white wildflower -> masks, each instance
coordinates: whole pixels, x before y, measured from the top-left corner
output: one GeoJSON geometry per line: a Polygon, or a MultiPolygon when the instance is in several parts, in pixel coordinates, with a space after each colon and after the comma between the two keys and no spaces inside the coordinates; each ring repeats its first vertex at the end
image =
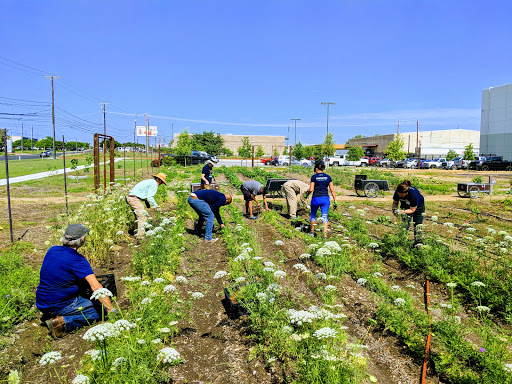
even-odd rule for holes
{"type": "Polygon", "coordinates": [[[158,344],[162,342],[162,340],[158,338],[156,339],[154,339],[150,341],[154,344],[158,344]]]}
{"type": "Polygon", "coordinates": [[[452,288],[452,289],[456,287],[457,285],[457,283],[450,282],[446,284],[448,288],[452,288]]]}
{"type": "Polygon", "coordinates": [[[483,282],[477,281],[475,281],[471,283],[472,286],[479,287],[484,287],[486,286],[483,282]]]}
{"type": "Polygon", "coordinates": [[[356,282],[358,285],[363,286],[367,283],[367,279],[363,278],[359,278],[356,282]]]}
{"type": "Polygon", "coordinates": [[[72,384],[90,384],[90,379],[88,376],[81,374],[79,374],[73,379],[72,384]]]}
{"type": "Polygon", "coordinates": [[[166,285],[163,289],[164,293],[169,293],[176,292],[177,290],[177,288],[173,285],[166,285]]]}
{"type": "Polygon", "coordinates": [[[195,292],[191,294],[192,298],[198,300],[196,299],[200,299],[204,297],[204,294],[200,292],[195,292]]]}
{"type": "Polygon", "coordinates": [[[123,364],[127,362],[127,359],[124,357],[118,357],[112,362],[112,366],[114,367],[118,367],[123,364]]]}
{"type": "Polygon", "coordinates": [[[145,297],[147,298],[142,299],[141,303],[142,305],[151,304],[153,300],[149,297],[145,297]]]}
{"type": "Polygon", "coordinates": [[[119,236],[124,234],[125,233],[121,230],[115,233],[117,234],[115,235],[119,236]]]}
{"type": "Polygon", "coordinates": [[[153,281],[153,283],[165,283],[165,279],[158,277],[159,278],[155,278],[153,281]]]}
{"type": "Polygon", "coordinates": [[[286,276],[286,272],[279,270],[278,270],[274,272],[274,277],[280,279],[284,278],[286,276]]]}
{"type": "Polygon", "coordinates": [[[173,348],[169,347],[167,347],[160,350],[157,356],[157,361],[165,364],[169,363],[170,364],[177,362],[181,360],[181,356],[177,350],[173,348]]]}
{"type": "Polygon", "coordinates": [[[267,267],[263,268],[263,271],[266,272],[274,272],[275,270],[274,268],[270,267],[267,267]]]}
{"type": "Polygon", "coordinates": [[[146,340],[144,339],[138,339],[137,342],[139,344],[145,344],[146,342],[146,340]]]}
{"type": "Polygon", "coordinates": [[[369,244],[368,243],[368,247],[372,249],[375,249],[379,248],[379,244],[377,243],[373,242],[369,244]]]}
{"type": "Polygon", "coordinates": [[[276,240],[275,243],[276,246],[282,246],[284,244],[283,241],[279,240],[276,240]]]}
{"type": "Polygon", "coordinates": [[[265,267],[275,267],[275,264],[271,262],[266,261],[268,262],[265,262],[263,263],[265,267]]]}
{"type": "Polygon", "coordinates": [[[468,232],[476,232],[476,229],[472,227],[467,227],[466,230],[468,232]]]}
{"type": "Polygon", "coordinates": [[[454,224],[450,222],[447,222],[443,223],[443,225],[448,227],[453,228],[454,226],[454,224]]]}
{"type": "Polygon", "coordinates": [[[243,253],[239,255],[235,258],[234,259],[235,262],[240,262],[245,260],[246,258],[244,253],[243,253]]]}
{"type": "Polygon", "coordinates": [[[332,285],[327,285],[326,287],[325,285],[325,289],[327,292],[331,292],[336,291],[336,287],[332,285]]]}
{"type": "Polygon", "coordinates": [[[313,336],[320,340],[328,338],[335,338],[338,332],[338,331],[332,328],[328,327],[324,327],[314,332],[313,336]]]}
{"type": "Polygon", "coordinates": [[[438,220],[438,216],[432,216],[431,219],[433,222],[437,222],[438,220]]]}
{"type": "Polygon", "coordinates": [[[181,276],[177,276],[175,279],[176,282],[179,283],[188,283],[188,281],[185,277],[181,276]]]}
{"type": "Polygon", "coordinates": [[[319,244],[311,244],[309,245],[308,246],[308,250],[313,251],[319,248],[320,247],[319,244]]]}
{"type": "Polygon", "coordinates": [[[378,272],[375,272],[373,275],[373,277],[378,278],[376,277],[381,277],[383,276],[382,273],[378,272]]]}
{"type": "Polygon", "coordinates": [[[293,309],[289,309],[288,308],[287,313],[292,324],[301,325],[305,323],[311,323],[315,318],[316,320],[316,315],[308,311],[300,310],[298,311],[293,309]]]}
{"type": "Polygon", "coordinates": [[[256,294],[256,298],[260,301],[266,301],[267,297],[266,293],[262,292],[259,292],[256,294]]]}
{"type": "Polygon", "coordinates": [[[242,283],[247,279],[243,276],[242,276],[237,278],[236,277],[235,282],[238,284],[242,283]]]}
{"type": "Polygon", "coordinates": [[[303,253],[305,254],[301,254],[299,257],[299,259],[307,259],[311,258],[311,255],[307,253],[303,253]]]}
{"type": "Polygon", "coordinates": [[[259,261],[257,260],[262,260],[263,258],[259,256],[256,256],[251,259],[255,260],[259,261]]]}
{"type": "Polygon", "coordinates": [[[397,285],[395,285],[390,288],[394,291],[400,291],[401,289],[401,287],[397,285]]]}
{"type": "Polygon", "coordinates": [[[221,271],[216,272],[214,276],[214,279],[217,279],[222,278],[228,275],[229,273],[223,270],[219,270],[221,271]]]}
{"type": "Polygon", "coordinates": [[[324,273],[319,273],[315,274],[315,277],[322,280],[326,280],[327,279],[327,275],[324,273]]]}
{"type": "Polygon", "coordinates": [[[293,268],[303,272],[309,272],[309,271],[305,265],[300,263],[298,263],[294,265],[293,264],[293,268]]]}
{"type": "Polygon", "coordinates": [[[482,312],[489,312],[490,310],[490,308],[489,307],[480,305],[476,307],[476,310],[481,313],[482,312]]]}
{"type": "Polygon", "coordinates": [[[90,298],[90,300],[100,300],[107,297],[112,297],[113,295],[111,291],[106,288],[100,288],[95,291],[92,294],[90,298]]]}
{"type": "Polygon", "coordinates": [[[141,282],[141,285],[144,286],[150,285],[152,283],[149,281],[145,280],[141,282]]]}
{"type": "Polygon", "coordinates": [[[170,333],[171,330],[169,328],[165,327],[161,328],[158,330],[162,333],[170,333]]]}
{"type": "Polygon", "coordinates": [[[405,300],[402,298],[398,298],[394,300],[394,304],[398,306],[402,306],[405,305],[405,300]]]}
{"type": "Polygon", "coordinates": [[[492,228],[487,228],[488,233],[492,234],[496,234],[496,230],[492,228]]]}
{"type": "Polygon", "coordinates": [[[119,319],[121,320],[117,320],[114,324],[113,327],[115,330],[115,331],[119,332],[130,329],[136,327],[136,324],[132,323],[131,323],[127,320],[123,319],[119,319]]]}
{"type": "Polygon", "coordinates": [[[460,324],[461,322],[461,317],[459,316],[454,316],[454,320],[456,324],[460,324]]]}
{"type": "Polygon", "coordinates": [[[54,364],[56,361],[61,359],[62,357],[61,353],[57,351],[53,351],[47,353],[42,356],[39,362],[41,365],[54,364]]]}
{"type": "Polygon", "coordinates": [[[109,338],[118,336],[118,331],[114,327],[113,323],[104,323],[95,326],[89,329],[85,333],[82,338],[87,341],[95,342],[96,341],[103,341],[109,338]]]}
{"type": "Polygon", "coordinates": [[[281,288],[280,284],[272,283],[267,287],[267,291],[270,292],[275,292],[280,290],[281,288]]]}
{"type": "Polygon", "coordinates": [[[326,248],[330,250],[332,252],[340,252],[341,250],[341,248],[339,244],[335,241],[328,241],[326,242],[325,242],[322,248],[326,248]]]}

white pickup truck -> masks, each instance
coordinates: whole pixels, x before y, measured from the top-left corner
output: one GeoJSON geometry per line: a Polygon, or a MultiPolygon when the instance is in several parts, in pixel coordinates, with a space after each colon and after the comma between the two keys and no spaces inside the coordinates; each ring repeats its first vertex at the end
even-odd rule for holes
{"type": "Polygon", "coordinates": [[[328,157],[329,162],[329,166],[369,166],[369,159],[365,158],[361,158],[361,159],[356,161],[352,161],[348,160],[348,154],[338,156],[336,155],[328,157]]]}

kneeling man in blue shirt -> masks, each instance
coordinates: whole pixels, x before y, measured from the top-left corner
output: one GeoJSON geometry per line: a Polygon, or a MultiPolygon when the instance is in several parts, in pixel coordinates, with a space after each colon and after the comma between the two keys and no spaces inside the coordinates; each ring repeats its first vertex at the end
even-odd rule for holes
{"type": "Polygon", "coordinates": [[[40,272],[40,282],[36,292],[36,306],[43,314],[41,321],[45,322],[53,338],[61,338],[67,333],[79,327],[85,326],[101,319],[101,315],[104,306],[108,313],[116,312],[108,296],[92,301],[79,295],[79,284],[84,278],[93,292],[103,287],[98,281],[87,259],[76,251],[84,244],[89,229],[81,224],[71,224],[67,228],[61,241],[63,245],[51,247],[45,255],[40,272]]]}

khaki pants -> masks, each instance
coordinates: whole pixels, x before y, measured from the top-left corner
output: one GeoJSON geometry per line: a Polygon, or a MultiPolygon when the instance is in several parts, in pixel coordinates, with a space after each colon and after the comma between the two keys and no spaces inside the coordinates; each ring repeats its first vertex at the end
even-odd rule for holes
{"type": "Polygon", "coordinates": [[[300,181],[296,180],[290,180],[283,184],[281,188],[281,192],[285,195],[289,213],[291,218],[295,218],[297,216],[298,200],[299,199],[304,203],[302,195],[309,189],[308,185],[300,181]]]}
{"type": "Polygon", "coordinates": [[[202,183],[201,186],[201,190],[207,190],[211,189],[211,184],[205,185],[207,184],[202,183]]]}
{"type": "Polygon", "coordinates": [[[137,231],[136,238],[141,238],[145,235],[145,230],[144,225],[147,220],[147,214],[143,213],[143,211],[147,212],[143,203],[139,198],[131,196],[126,196],[126,200],[132,209],[138,222],[137,223],[137,231]]]}

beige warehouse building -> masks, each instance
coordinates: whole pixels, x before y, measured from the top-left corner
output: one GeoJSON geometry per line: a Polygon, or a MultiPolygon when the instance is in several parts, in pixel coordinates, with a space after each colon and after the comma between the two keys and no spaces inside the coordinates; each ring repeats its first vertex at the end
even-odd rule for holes
{"type": "MultiPolygon", "coordinates": [[[[475,154],[479,154],[480,140],[480,131],[461,129],[453,129],[447,130],[427,131],[419,132],[418,137],[416,132],[406,132],[400,133],[404,141],[404,149],[409,153],[413,153],[417,155],[419,151],[417,144],[421,147],[421,156],[426,158],[445,157],[449,150],[453,150],[459,154],[463,153],[464,149],[467,145],[472,144],[474,149],[475,154]]],[[[362,146],[368,155],[382,156],[384,154],[388,144],[396,138],[397,134],[390,134],[386,135],[380,135],[367,137],[348,139],[348,146],[362,146]]]]}
{"type": "MultiPolygon", "coordinates": [[[[276,148],[280,155],[283,153],[285,146],[285,136],[271,136],[249,135],[234,135],[229,134],[225,135],[220,135],[224,141],[224,147],[231,150],[236,154],[238,149],[242,146],[242,141],[244,137],[248,138],[250,144],[255,146],[255,152],[260,144],[267,155],[271,155],[276,148]]],[[[174,147],[177,141],[179,134],[174,134],[174,139],[172,147],[174,147]]]]}

